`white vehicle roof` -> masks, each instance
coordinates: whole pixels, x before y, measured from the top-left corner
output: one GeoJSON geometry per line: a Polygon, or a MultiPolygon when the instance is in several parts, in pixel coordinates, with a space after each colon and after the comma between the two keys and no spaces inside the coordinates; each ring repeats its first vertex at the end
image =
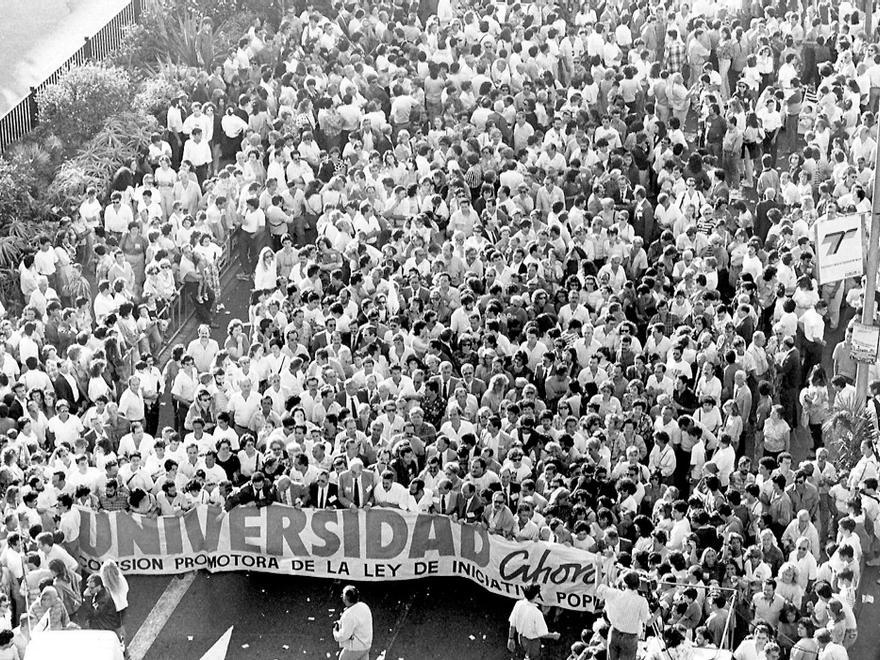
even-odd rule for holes
{"type": "Polygon", "coordinates": [[[68,660],[123,660],[122,647],[116,634],[110,631],[80,630],[70,630],[66,631],[47,631],[34,635],[27,647],[24,660],[57,660],[61,658],[68,660]]]}

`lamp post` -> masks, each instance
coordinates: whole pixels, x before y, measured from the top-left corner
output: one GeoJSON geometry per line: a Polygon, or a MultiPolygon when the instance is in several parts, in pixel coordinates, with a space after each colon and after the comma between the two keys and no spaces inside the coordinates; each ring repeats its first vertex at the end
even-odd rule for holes
{"type": "MultiPolygon", "coordinates": [[[[880,145],[875,150],[874,178],[870,224],[870,234],[866,237],[867,251],[867,262],[865,284],[864,299],[861,322],[865,325],[873,326],[874,322],[876,303],[875,299],[877,288],[877,274],[880,267],[880,145]]],[[[868,379],[870,364],[858,361],[856,378],[857,400],[860,404],[867,400],[868,379]]],[[[869,9],[873,4],[873,0],[869,0],[869,9]]]]}

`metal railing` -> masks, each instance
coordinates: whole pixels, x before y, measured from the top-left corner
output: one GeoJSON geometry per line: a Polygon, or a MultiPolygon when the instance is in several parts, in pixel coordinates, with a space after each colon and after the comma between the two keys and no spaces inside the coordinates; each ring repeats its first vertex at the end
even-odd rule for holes
{"type": "MultiPolygon", "coordinates": [[[[188,321],[195,313],[195,309],[192,303],[188,298],[185,285],[181,285],[177,290],[173,298],[168,303],[161,317],[169,323],[164,335],[163,341],[166,348],[170,347],[179,333],[186,325],[188,321]]],[[[236,233],[234,229],[228,232],[224,242],[223,251],[218,259],[217,266],[221,279],[235,260],[234,250],[236,233]]],[[[221,291],[215,292],[219,303],[221,291]]]]}
{"type": "Polygon", "coordinates": [[[122,43],[125,27],[135,24],[141,15],[142,0],[131,0],[117,14],[92,36],[86,36],[82,46],[41,83],[31,87],[27,95],[22,99],[0,119],[0,151],[23,137],[39,124],[37,96],[47,86],[56,83],[61,75],[74,67],[89,61],[101,61],[114,52],[122,43]]]}

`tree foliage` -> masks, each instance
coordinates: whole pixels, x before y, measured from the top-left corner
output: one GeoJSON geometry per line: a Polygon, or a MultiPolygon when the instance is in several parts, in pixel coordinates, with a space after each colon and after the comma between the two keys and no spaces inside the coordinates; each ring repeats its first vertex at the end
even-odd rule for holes
{"type": "Polygon", "coordinates": [[[49,203],[68,211],[75,207],[81,200],[87,187],[93,185],[100,191],[107,189],[113,175],[120,166],[136,160],[141,152],[147,148],[151,134],[159,128],[156,118],[139,112],[128,111],[109,118],[100,132],[96,135],[72,158],[63,163],[47,191],[46,196],[49,203]]]}
{"type": "Polygon", "coordinates": [[[74,67],[60,76],[56,84],[47,86],[37,97],[40,121],[51,126],[52,133],[63,142],[67,151],[71,152],[98,132],[107,118],[124,110],[130,104],[132,93],[131,80],[127,72],[121,68],[90,63],[74,67]]]}
{"type": "Polygon", "coordinates": [[[165,119],[165,115],[172,100],[181,94],[192,95],[197,83],[200,70],[194,67],[176,64],[167,61],[158,66],[152,74],[142,82],[133,102],[133,109],[154,116],[162,123],[165,119]]]}
{"type": "Polygon", "coordinates": [[[879,438],[870,413],[865,404],[847,400],[842,404],[836,404],[832,410],[832,414],[825,423],[824,430],[829,441],[828,444],[833,454],[838,473],[846,473],[852,470],[861,457],[861,446],[863,442],[869,441],[876,447],[879,438]]]}
{"type": "Polygon", "coordinates": [[[215,64],[221,62],[229,47],[234,45],[261,14],[250,10],[247,3],[240,3],[233,0],[216,0],[209,2],[198,0],[162,0],[143,12],[139,24],[126,28],[122,47],[113,57],[114,62],[133,71],[138,78],[149,78],[156,65],[165,62],[208,70],[215,64]],[[204,17],[212,19],[212,28],[207,39],[199,39],[198,34],[204,17]]]}

